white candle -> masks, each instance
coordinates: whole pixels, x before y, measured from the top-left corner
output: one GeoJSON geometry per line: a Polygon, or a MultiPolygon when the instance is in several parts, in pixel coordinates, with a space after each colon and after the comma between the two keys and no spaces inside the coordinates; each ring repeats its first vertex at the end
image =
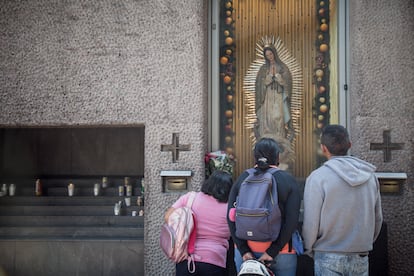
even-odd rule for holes
{"type": "Polygon", "coordinates": [[[70,183],[68,186],[68,194],[69,196],[73,196],[74,192],[74,184],[70,183]]]}

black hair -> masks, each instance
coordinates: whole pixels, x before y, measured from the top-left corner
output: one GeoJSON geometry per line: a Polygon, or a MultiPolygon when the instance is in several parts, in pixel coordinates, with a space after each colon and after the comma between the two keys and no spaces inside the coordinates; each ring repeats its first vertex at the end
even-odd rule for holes
{"type": "Polygon", "coordinates": [[[202,184],[201,191],[206,194],[212,196],[220,202],[224,203],[228,203],[228,198],[233,182],[232,176],[228,173],[224,171],[219,170],[215,170],[207,180],[202,184]]]}
{"type": "Polygon", "coordinates": [[[270,138],[262,138],[261,140],[256,143],[254,150],[254,156],[256,164],[258,169],[263,170],[267,170],[270,166],[271,165],[279,165],[279,157],[280,149],[277,143],[274,139],[270,138]]]}
{"type": "Polygon", "coordinates": [[[323,128],[321,135],[321,144],[327,147],[330,154],[336,156],[342,156],[346,155],[351,145],[349,136],[348,132],[344,126],[338,125],[328,125],[323,128]]]}

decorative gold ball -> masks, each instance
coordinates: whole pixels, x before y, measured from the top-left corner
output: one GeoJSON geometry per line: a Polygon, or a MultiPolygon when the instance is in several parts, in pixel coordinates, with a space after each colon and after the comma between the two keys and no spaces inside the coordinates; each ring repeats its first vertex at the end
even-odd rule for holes
{"type": "Polygon", "coordinates": [[[228,143],[230,143],[232,140],[231,136],[226,136],[225,138],[225,142],[228,143]]]}
{"type": "Polygon", "coordinates": [[[220,62],[222,65],[226,65],[228,62],[228,58],[225,56],[224,56],[220,58],[220,62]]]}
{"type": "Polygon", "coordinates": [[[230,49],[226,49],[226,52],[225,50],[226,55],[231,56],[232,52],[232,50],[230,49]]]}
{"type": "Polygon", "coordinates": [[[233,95],[229,94],[225,97],[227,98],[227,102],[231,103],[233,100],[233,95]]]}
{"type": "Polygon", "coordinates": [[[324,73],[322,69],[317,69],[315,72],[316,77],[323,77],[324,73]]]}
{"type": "Polygon", "coordinates": [[[324,93],[326,90],[327,89],[323,86],[321,86],[318,88],[318,92],[320,93],[324,93]]]}
{"type": "Polygon", "coordinates": [[[329,48],[327,44],[321,44],[319,50],[320,48],[320,52],[327,52],[329,48]]]}
{"type": "Polygon", "coordinates": [[[233,21],[232,17],[226,17],[225,20],[225,24],[230,25],[231,25],[233,21]]]}
{"type": "Polygon", "coordinates": [[[326,104],[322,104],[319,109],[320,111],[320,112],[324,113],[328,111],[328,106],[326,104]]]}
{"type": "Polygon", "coordinates": [[[324,23],[320,25],[320,30],[324,32],[326,32],[328,29],[328,25],[325,23],[324,23]]]}
{"type": "Polygon", "coordinates": [[[233,115],[233,111],[231,110],[226,110],[225,113],[225,115],[227,118],[231,118],[233,115]]]}
{"type": "Polygon", "coordinates": [[[322,115],[318,115],[318,119],[319,121],[323,121],[324,120],[324,116],[322,115]]]}
{"type": "Polygon", "coordinates": [[[325,103],[326,99],[324,97],[320,97],[319,100],[319,102],[324,103],[325,103]]]}
{"type": "Polygon", "coordinates": [[[232,45],[233,43],[233,38],[231,37],[227,37],[225,40],[225,44],[228,45],[232,45]]]}
{"type": "Polygon", "coordinates": [[[223,79],[224,83],[227,84],[231,83],[231,79],[232,80],[230,76],[226,75],[225,75],[223,79]]]}
{"type": "Polygon", "coordinates": [[[324,15],[325,11],[325,10],[326,9],[322,8],[318,10],[319,15],[322,16],[324,15]]]}

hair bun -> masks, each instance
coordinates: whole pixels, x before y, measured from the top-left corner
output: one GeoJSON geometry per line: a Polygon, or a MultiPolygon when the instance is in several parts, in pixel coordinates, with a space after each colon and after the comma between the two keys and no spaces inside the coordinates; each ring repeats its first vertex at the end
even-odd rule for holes
{"type": "Polygon", "coordinates": [[[265,170],[269,168],[269,166],[267,158],[263,157],[262,157],[258,159],[257,163],[257,167],[261,170],[265,170]]]}

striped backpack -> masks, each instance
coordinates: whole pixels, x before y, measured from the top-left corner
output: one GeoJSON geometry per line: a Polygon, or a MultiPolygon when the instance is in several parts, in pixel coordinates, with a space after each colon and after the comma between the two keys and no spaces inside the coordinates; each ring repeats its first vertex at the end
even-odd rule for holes
{"type": "Polygon", "coordinates": [[[196,225],[195,217],[192,211],[191,207],[197,193],[191,191],[186,206],[175,209],[168,218],[168,222],[164,223],[161,228],[160,239],[160,247],[168,258],[174,262],[178,263],[188,259],[188,264],[189,272],[192,273],[195,271],[194,261],[192,255],[194,253],[196,233],[195,229],[196,225]]]}

